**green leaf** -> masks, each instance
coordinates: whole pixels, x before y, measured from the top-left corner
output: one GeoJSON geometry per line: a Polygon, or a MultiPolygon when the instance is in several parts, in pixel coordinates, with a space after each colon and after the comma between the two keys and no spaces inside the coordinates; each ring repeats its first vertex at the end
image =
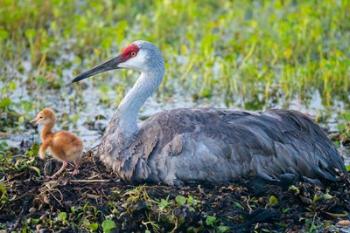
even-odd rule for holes
{"type": "Polygon", "coordinates": [[[30,149],[26,151],[25,155],[30,158],[36,157],[38,155],[39,149],[39,145],[37,144],[33,144],[31,148],[30,149]]]}
{"type": "Polygon", "coordinates": [[[190,195],[187,199],[188,206],[189,205],[191,205],[196,206],[198,203],[198,201],[191,196],[190,195]]]}
{"type": "Polygon", "coordinates": [[[166,208],[169,204],[168,200],[164,199],[161,199],[161,200],[158,205],[159,209],[162,210],[166,209],[166,208]]]}
{"type": "Polygon", "coordinates": [[[0,29],[0,41],[2,41],[8,38],[9,34],[5,29],[0,29]]]}
{"type": "Polygon", "coordinates": [[[176,203],[180,206],[183,206],[186,202],[186,197],[182,196],[183,195],[178,195],[177,197],[176,195],[175,201],[176,199],[176,203]]]}
{"type": "Polygon", "coordinates": [[[323,195],[323,199],[325,200],[329,200],[333,198],[333,196],[328,193],[327,193],[323,195]]]}
{"type": "Polygon", "coordinates": [[[217,228],[219,233],[225,233],[230,231],[230,228],[227,226],[226,226],[221,225],[217,228]]]}
{"type": "Polygon", "coordinates": [[[67,213],[65,212],[60,212],[57,217],[57,221],[58,220],[62,222],[65,222],[67,219],[67,213]]]}
{"type": "Polygon", "coordinates": [[[207,88],[203,88],[200,93],[199,96],[203,98],[210,98],[212,96],[212,92],[211,89],[207,88]]]}
{"type": "Polygon", "coordinates": [[[86,228],[90,230],[90,232],[95,232],[97,231],[99,226],[98,223],[90,223],[90,221],[86,218],[85,217],[82,221],[82,225],[86,228]]]}
{"type": "Polygon", "coordinates": [[[6,186],[2,183],[0,183],[0,192],[1,196],[0,194],[0,200],[6,199],[7,197],[7,190],[6,186]]]}
{"type": "Polygon", "coordinates": [[[317,194],[315,194],[314,193],[313,200],[314,203],[320,200],[321,198],[321,196],[317,194]]]}
{"type": "Polygon", "coordinates": [[[28,113],[29,112],[33,110],[33,102],[24,100],[25,101],[21,101],[20,103],[21,107],[24,111],[28,113]]]}
{"type": "Polygon", "coordinates": [[[29,166],[29,170],[30,169],[36,172],[36,173],[40,178],[41,174],[40,169],[37,167],[33,166],[29,166]]]}
{"type": "Polygon", "coordinates": [[[23,124],[25,120],[26,119],[22,116],[21,115],[18,119],[18,124],[23,124]]]}
{"type": "Polygon", "coordinates": [[[17,82],[11,81],[8,83],[8,91],[15,91],[17,86],[16,83],[17,82]]]}
{"type": "Polygon", "coordinates": [[[206,221],[206,225],[210,226],[214,226],[214,224],[215,224],[217,220],[215,216],[207,216],[206,221]]]}
{"type": "Polygon", "coordinates": [[[102,228],[104,233],[108,233],[112,232],[112,230],[116,228],[116,225],[114,221],[109,219],[105,219],[107,220],[104,220],[102,224],[102,228]]]}
{"type": "Polygon", "coordinates": [[[37,76],[35,79],[35,80],[39,87],[40,85],[41,87],[47,85],[48,82],[46,78],[42,76],[37,76]]]}
{"type": "Polygon", "coordinates": [[[238,202],[234,202],[234,206],[240,209],[244,209],[244,207],[238,202]]]}
{"type": "Polygon", "coordinates": [[[98,227],[98,223],[90,223],[88,226],[91,231],[97,231],[98,227]]]}
{"type": "Polygon", "coordinates": [[[28,29],[25,31],[25,35],[29,41],[32,41],[36,34],[36,30],[32,29],[28,29]]]}
{"type": "Polygon", "coordinates": [[[346,121],[350,121],[350,112],[345,112],[347,113],[344,113],[341,115],[344,120],[346,121]]]}
{"type": "Polygon", "coordinates": [[[10,98],[6,97],[7,98],[0,99],[0,109],[4,109],[11,105],[12,102],[10,98]]]}
{"type": "Polygon", "coordinates": [[[291,185],[288,189],[288,191],[290,191],[294,193],[295,194],[299,194],[300,192],[299,188],[293,185],[291,185]]]}
{"type": "Polygon", "coordinates": [[[278,204],[279,202],[277,197],[273,195],[271,195],[269,199],[269,204],[270,206],[274,206],[278,204]]]}
{"type": "Polygon", "coordinates": [[[35,224],[35,225],[39,224],[41,220],[39,219],[41,218],[30,218],[30,222],[31,224],[35,224]]]}
{"type": "Polygon", "coordinates": [[[350,171],[350,165],[347,165],[346,168],[347,171],[350,171]]]}
{"type": "Polygon", "coordinates": [[[0,158],[4,155],[1,153],[3,153],[8,149],[8,145],[6,141],[2,141],[1,143],[0,141],[0,158]]]}

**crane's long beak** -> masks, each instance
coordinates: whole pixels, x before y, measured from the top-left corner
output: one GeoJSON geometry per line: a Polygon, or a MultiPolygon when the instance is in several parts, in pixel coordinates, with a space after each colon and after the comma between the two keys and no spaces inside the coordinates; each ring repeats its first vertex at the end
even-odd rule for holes
{"type": "Polygon", "coordinates": [[[122,63],[124,60],[122,56],[120,55],[108,61],[89,70],[80,74],[72,80],[72,83],[77,82],[82,80],[100,73],[115,69],[119,69],[118,64],[122,63]]]}

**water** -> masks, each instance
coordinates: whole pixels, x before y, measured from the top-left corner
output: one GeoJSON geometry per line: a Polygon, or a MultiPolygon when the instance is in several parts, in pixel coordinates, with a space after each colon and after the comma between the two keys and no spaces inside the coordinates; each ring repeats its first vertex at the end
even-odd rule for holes
{"type": "MultiPolygon", "coordinates": [[[[56,126],[56,130],[63,129],[74,132],[82,138],[86,149],[92,148],[98,144],[103,132],[117,105],[116,97],[119,93],[115,90],[119,85],[127,85],[129,89],[135,79],[137,74],[132,74],[127,84],[121,82],[118,78],[122,76],[119,72],[112,72],[108,73],[107,77],[97,77],[89,79],[78,84],[67,85],[63,85],[59,90],[34,87],[34,89],[25,81],[32,70],[31,63],[25,60],[22,62],[23,72],[19,72],[9,66],[6,70],[9,77],[13,77],[11,80],[16,82],[16,89],[12,92],[7,94],[11,99],[13,103],[21,103],[25,101],[33,103],[33,108],[28,112],[24,112],[22,104],[16,104],[12,107],[24,116],[24,122],[29,122],[42,107],[51,107],[56,111],[58,121],[56,126]],[[96,88],[107,83],[110,88],[103,90],[96,88]]],[[[144,119],[160,111],[177,108],[206,107],[225,108],[224,97],[219,94],[209,99],[200,99],[194,100],[190,94],[175,80],[173,83],[177,92],[169,96],[164,96],[158,97],[154,94],[145,104],[140,113],[140,119],[144,119]]],[[[337,132],[337,125],[340,123],[337,117],[344,107],[343,102],[336,102],[331,109],[323,107],[322,98],[318,91],[314,91],[310,96],[307,106],[300,98],[295,98],[287,104],[287,108],[300,111],[313,117],[318,116],[327,111],[327,120],[321,123],[321,126],[326,128],[331,132],[337,132]]],[[[0,140],[7,142],[10,147],[18,147],[25,142],[31,143],[35,142],[39,144],[40,140],[38,131],[27,127],[24,123],[17,128],[11,129],[4,135],[0,136],[0,140]]],[[[63,82],[69,84],[74,76],[74,70],[79,69],[73,62],[71,67],[62,70],[63,82]]],[[[282,98],[276,98],[274,102],[269,102],[265,104],[271,108],[286,108],[286,101],[282,98]]],[[[67,54],[56,61],[58,65],[65,62],[74,60],[74,54],[67,54]]],[[[245,101],[240,98],[236,98],[230,108],[241,109],[245,101]]],[[[346,158],[347,164],[350,164],[349,150],[344,147],[340,147],[340,151],[346,158]]],[[[4,84],[0,79],[0,90],[4,84]]],[[[261,106],[262,110],[267,106],[261,106]]]]}

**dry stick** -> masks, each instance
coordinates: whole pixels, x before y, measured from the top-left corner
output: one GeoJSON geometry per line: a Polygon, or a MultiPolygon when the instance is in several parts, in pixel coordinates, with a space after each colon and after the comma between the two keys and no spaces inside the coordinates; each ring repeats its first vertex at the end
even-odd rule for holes
{"type": "Polygon", "coordinates": [[[11,230],[11,231],[16,229],[19,225],[22,219],[24,212],[24,208],[23,208],[20,213],[17,217],[17,219],[12,229],[11,230]]]}
{"type": "Polygon", "coordinates": [[[78,180],[70,180],[71,183],[107,183],[112,181],[109,179],[99,179],[101,180],[95,179],[89,180],[85,179],[82,179],[78,180]]]}
{"type": "Polygon", "coordinates": [[[13,199],[10,201],[15,201],[21,199],[26,196],[34,196],[34,191],[36,191],[37,187],[33,188],[31,190],[27,191],[23,194],[18,196],[14,199],[13,199]]]}
{"type": "Polygon", "coordinates": [[[62,200],[59,200],[52,192],[48,192],[48,194],[54,198],[59,205],[63,207],[64,205],[62,203],[63,197],[61,192],[60,194],[62,200]]]}
{"type": "Polygon", "coordinates": [[[21,211],[17,217],[17,219],[13,227],[12,228],[11,233],[13,229],[14,231],[20,224],[22,220],[24,213],[24,212],[28,210],[28,203],[23,203],[21,211]]]}

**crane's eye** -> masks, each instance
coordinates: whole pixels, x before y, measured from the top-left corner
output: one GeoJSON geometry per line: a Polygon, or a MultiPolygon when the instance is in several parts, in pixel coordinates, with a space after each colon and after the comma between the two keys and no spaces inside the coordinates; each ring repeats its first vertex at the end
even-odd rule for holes
{"type": "Polygon", "coordinates": [[[135,57],[136,56],[136,52],[134,51],[133,51],[130,53],[131,57],[135,57]]]}

